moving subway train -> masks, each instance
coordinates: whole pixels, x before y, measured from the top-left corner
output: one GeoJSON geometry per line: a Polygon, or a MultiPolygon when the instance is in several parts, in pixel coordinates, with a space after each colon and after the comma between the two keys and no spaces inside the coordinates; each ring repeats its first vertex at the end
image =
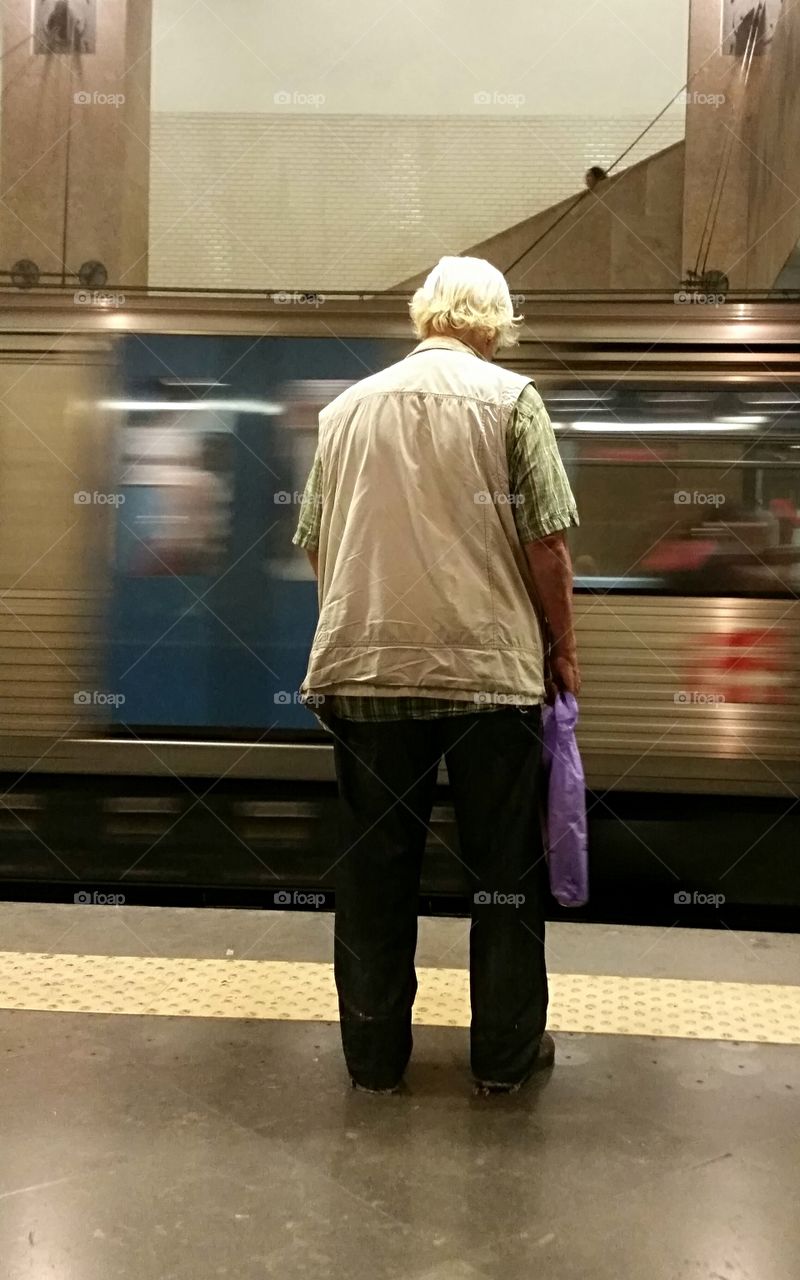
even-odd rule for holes
{"type": "MultiPolygon", "coordinates": [[[[412,345],[405,298],[274,294],[273,298],[101,297],[90,307],[56,295],[9,295],[0,324],[0,447],[2,451],[0,768],[3,772],[1,894],[37,896],[112,893],[128,901],[177,899],[326,905],[335,886],[335,806],[330,744],[297,695],[315,619],[316,593],[306,559],[290,542],[315,444],[318,411],[348,383],[402,356],[412,345]]],[[[792,926],[800,903],[798,788],[800,784],[800,305],[741,301],[707,309],[654,300],[581,302],[529,297],[524,338],[506,362],[535,378],[551,413],[583,522],[571,535],[584,688],[580,737],[588,781],[594,892],[589,917],[706,924],[768,915],[772,927],[792,926]]],[[[429,842],[424,891],[432,909],[457,909],[471,889],[458,857],[444,775],[429,842]]]]}

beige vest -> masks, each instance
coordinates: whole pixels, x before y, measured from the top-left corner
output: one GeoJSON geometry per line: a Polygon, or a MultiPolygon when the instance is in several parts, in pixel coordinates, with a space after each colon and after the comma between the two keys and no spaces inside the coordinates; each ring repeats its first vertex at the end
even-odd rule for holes
{"type": "Polygon", "coordinates": [[[506,454],[506,429],[518,397],[531,379],[486,362],[456,339],[435,337],[422,342],[403,360],[347,389],[320,413],[320,445],[323,483],[319,565],[319,617],[303,693],[428,696],[499,701],[540,702],[544,691],[541,635],[529,588],[529,575],[513,519],[506,454]]]}

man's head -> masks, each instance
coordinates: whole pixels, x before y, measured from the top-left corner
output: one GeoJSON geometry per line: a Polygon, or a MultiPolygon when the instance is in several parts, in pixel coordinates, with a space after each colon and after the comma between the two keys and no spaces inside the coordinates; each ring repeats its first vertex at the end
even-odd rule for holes
{"type": "Polygon", "coordinates": [[[410,305],[410,313],[417,335],[422,339],[442,335],[455,337],[465,342],[487,359],[491,359],[498,348],[512,346],[517,340],[517,329],[523,318],[515,315],[509,290],[502,273],[483,258],[445,256],[440,260],[414,295],[410,305]]]}

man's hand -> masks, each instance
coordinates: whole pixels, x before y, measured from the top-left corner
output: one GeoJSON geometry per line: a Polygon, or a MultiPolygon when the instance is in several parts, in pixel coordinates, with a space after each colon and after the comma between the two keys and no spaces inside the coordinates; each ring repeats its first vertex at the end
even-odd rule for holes
{"type": "Polygon", "coordinates": [[[575,697],[579,697],[581,686],[581,677],[576,657],[553,656],[550,662],[552,683],[554,687],[554,693],[572,693],[575,697]]]}

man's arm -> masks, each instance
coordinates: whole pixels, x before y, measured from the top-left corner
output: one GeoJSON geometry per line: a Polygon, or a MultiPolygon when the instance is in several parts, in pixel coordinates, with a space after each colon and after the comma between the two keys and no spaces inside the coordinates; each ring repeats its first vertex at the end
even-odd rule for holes
{"type": "Polygon", "coordinates": [[[577,510],[547,411],[537,391],[530,383],[520,396],[508,430],[507,451],[510,489],[515,498],[514,516],[538,605],[544,613],[550,640],[551,674],[557,689],[578,693],[580,686],[572,612],[572,566],[565,538],[565,529],[578,524],[577,510]]]}
{"type": "Polygon", "coordinates": [[[537,599],[543,610],[550,635],[550,659],[552,678],[559,692],[570,692],[577,696],[581,686],[573,619],[572,598],[572,584],[573,580],[571,560],[563,530],[532,542],[525,543],[523,547],[537,599]]]}
{"type": "Polygon", "coordinates": [[[322,464],[318,450],[304,490],[296,532],[293,538],[293,544],[304,549],[316,578],[319,578],[319,555],[318,550],[320,534],[322,481],[322,464]]]}

